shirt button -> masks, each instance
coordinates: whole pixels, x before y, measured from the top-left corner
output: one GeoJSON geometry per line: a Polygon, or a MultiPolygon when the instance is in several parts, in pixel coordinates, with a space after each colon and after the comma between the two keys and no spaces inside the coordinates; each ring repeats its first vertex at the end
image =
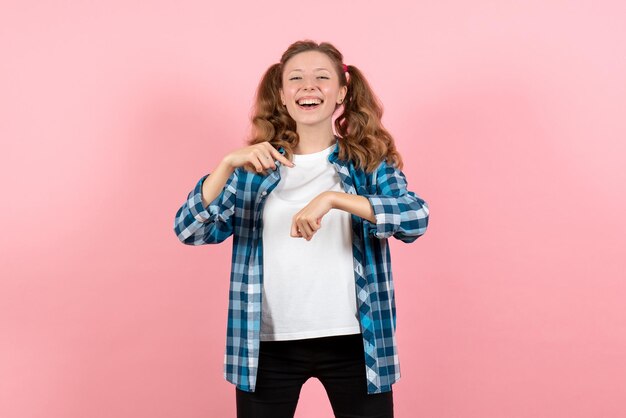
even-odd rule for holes
{"type": "Polygon", "coordinates": [[[264,191],[261,193],[264,197],[267,193],[267,191],[264,191]]]}

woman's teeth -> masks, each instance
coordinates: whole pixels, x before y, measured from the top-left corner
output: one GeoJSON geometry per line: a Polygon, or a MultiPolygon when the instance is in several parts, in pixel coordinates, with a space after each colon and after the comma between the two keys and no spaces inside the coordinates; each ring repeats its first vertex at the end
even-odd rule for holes
{"type": "Polygon", "coordinates": [[[297,102],[298,105],[303,108],[309,109],[317,107],[318,105],[322,103],[322,100],[318,99],[302,99],[297,102]]]}

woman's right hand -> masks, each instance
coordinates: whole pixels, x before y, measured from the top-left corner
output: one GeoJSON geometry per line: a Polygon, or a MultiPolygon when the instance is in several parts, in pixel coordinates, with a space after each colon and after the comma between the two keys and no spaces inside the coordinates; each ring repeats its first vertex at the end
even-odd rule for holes
{"type": "Polygon", "coordinates": [[[223,160],[225,162],[234,169],[238,167],[243,167],[246,171],[267,174],[264,170],[271,169],[276,169],[274,162],[275,159],[290,167],[294,167],[294,164],[285,157],[268,142],[262,142],[238,149],[226,155],[223,160]]]}

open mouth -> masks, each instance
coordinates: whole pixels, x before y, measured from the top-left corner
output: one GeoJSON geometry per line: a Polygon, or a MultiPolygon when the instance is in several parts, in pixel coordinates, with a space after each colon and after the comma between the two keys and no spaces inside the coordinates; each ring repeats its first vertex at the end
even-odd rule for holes
{"type": "Polygon", "coordinates": [[[306,110],[311,110],[315,109],[320,106],[323,102],[323,100],[319,99],[301,99],[296,102],[299,108],[306,110]]]}

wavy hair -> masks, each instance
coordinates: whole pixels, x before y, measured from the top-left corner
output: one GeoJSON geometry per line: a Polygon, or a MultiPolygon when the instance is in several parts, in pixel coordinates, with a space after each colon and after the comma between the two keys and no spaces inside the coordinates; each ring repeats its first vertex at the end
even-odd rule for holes
{"type": "Polygon", "coordinates": [[[267,69],[258,86],[251,116],[252,127],[251,136],[247,141],[248,145],[264,142],[269,142],[277,149],[282,146],[288,159],[292,160],[293,150],[299,142],[299,137],[296,131],[296,123],[281,103],[279,90],[282,86],[282,74],[286,62],[296,54],[312,50],[321,52],[327,55],[334,65],[339,78],[340,87],[347,86],[347,93],[342,104],[337,104],[335,110],[343,106],[343,111],[337,118],[334,124],[340,146],[339,158],[346,161],[352,161],[355,167],[370,172],[374,171],[383,159],[389,164],[394,164],[401,170],[403,165],[402,159],[396,148],[392,137],[382,124],[383,108],[361,71],[355,65],[348,65],[348,78],[343,70],[343,55],[332,44],[325,42],[319,43],[306,39],[291,44],[283,54],[279,62],[272,65],[267,69]]]}

